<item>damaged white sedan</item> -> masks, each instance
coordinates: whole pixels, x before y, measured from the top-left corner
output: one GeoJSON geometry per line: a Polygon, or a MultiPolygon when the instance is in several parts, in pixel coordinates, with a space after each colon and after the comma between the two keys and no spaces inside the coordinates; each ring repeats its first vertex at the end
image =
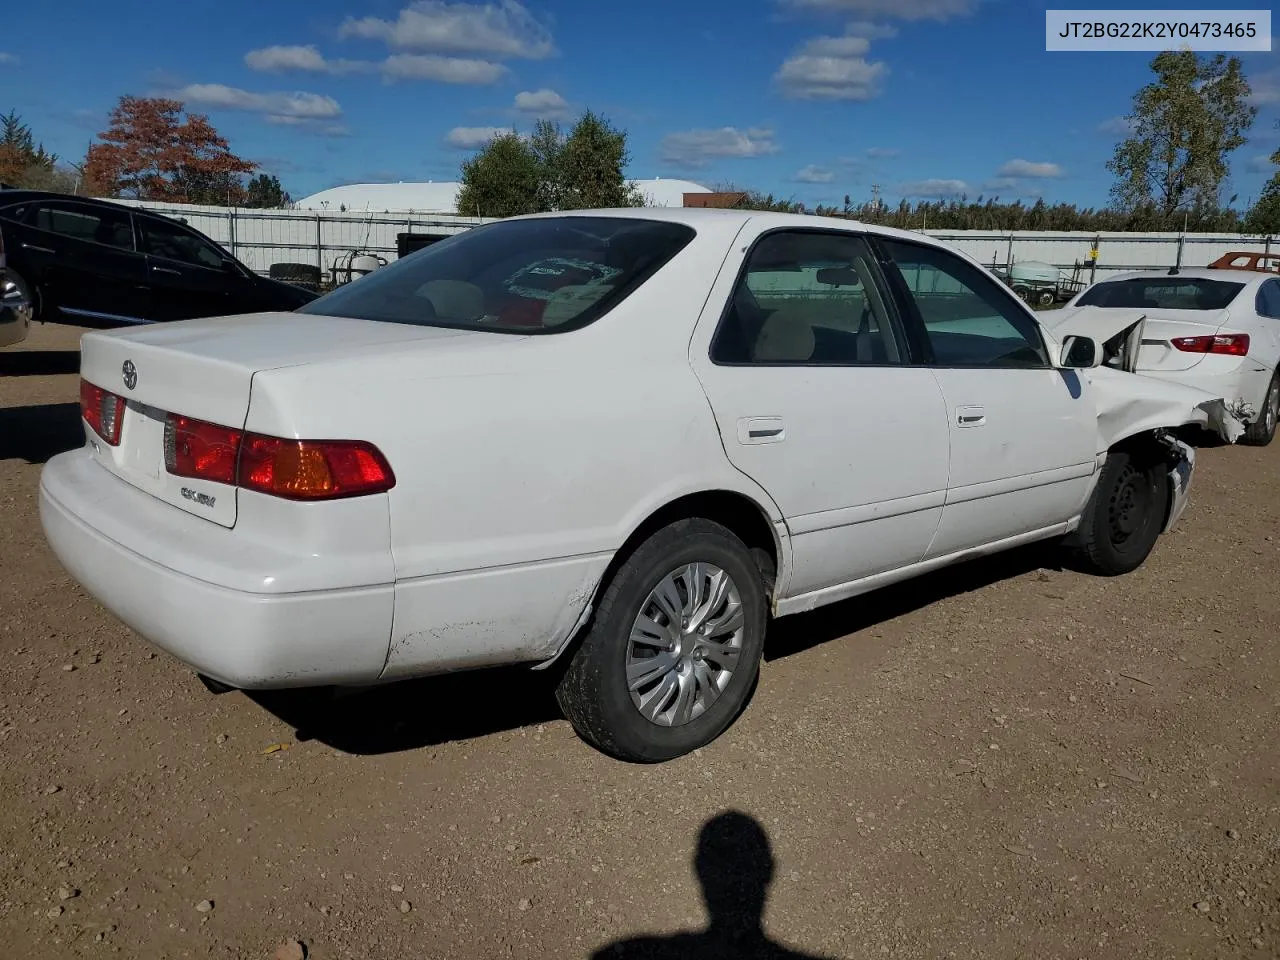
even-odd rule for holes
{"type": "Polygon", "coordinates": [[[1237,269],[1194,268],[1178,270],[1129,272],[1110,277],[1085,289],[1046,321],[1056,336],[1084,335],[1103,343],[1105,365],[1195,387],[1222,398],[1227,409],[1244,424],[1242,443],[1264,447],[1274,439],[1280,417],[1280,280],[1274,272],[1237,269]]]}
{"type": "Polygon", "coordinates": [[[973,261],[921,236],[826,219],[738,211],[650,209],[542,215],[490,223],[434,245],[291,313],[189,321],[135,330],[87,334],[82,340],[84,447],[53,458],[43,471],[39,507],[48,540],[65,567],[124,622],[207,677],[234,688],[358,685],[495,664],[555,665],[561,707],[585,740],[618,757],[651,762],[677,757],[716,738],[739,714],[754,683],[770,618],[805,611],[959,561],[1038,540],[1063,537],[1102,574],[1121,574],[1140,565],[1185,504],[1194,458],[1174,431],[1223,418],[1213,395],[1103,367],[1101,345],[1083,337],[1058,344],[1020,301],[973,261]]]}

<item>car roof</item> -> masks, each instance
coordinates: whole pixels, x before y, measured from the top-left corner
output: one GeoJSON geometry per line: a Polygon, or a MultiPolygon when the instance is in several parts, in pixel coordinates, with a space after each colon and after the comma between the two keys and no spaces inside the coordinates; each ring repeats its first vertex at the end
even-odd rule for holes
{"type": "Polygon", "coordinates": [[[0,206],[8,206],[16,203],[43,200],[69,201],[94,206],[108,206],[114,208],[147,213],[146,209],[136,208],[129,205],[120,203],[110,198],[100,198],[48,191],[15,188],[0,190],[0,206]]]}
{"type": "Polygon", "coordinates": [[[893,239],[901,239],[943,249],[973,259],[957,249],[924,234],[837,217],[754,210],[693,207],[631,207],[575,210],[529,214],[508,219],[526,219],[568,217],[621,217],[679,223],[696,228],[702,225],[744,224],[755,221],[761,230],[782,229],[815,229],[870,234],[893,239]]]}

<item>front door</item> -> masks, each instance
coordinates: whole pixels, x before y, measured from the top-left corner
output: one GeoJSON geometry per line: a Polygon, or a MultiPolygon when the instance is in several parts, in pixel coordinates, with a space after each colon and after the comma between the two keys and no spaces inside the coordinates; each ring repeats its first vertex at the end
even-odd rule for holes
{"type": "Polygon", "coordinates": [[[138,217],[155,307],[153,320],[168,321],[231,314],[240,311],[246,280],[221,249],[180,224],[167,221],[155,216],[138,217]]]}
{"type": "Polygon", "coordinates": [[[784,229],[752,238],[750,221],[722,268],[691,346],[691,361],[709,399],[730,461],[769,492],[784,516],[792,538],[793,570],[789,582],[780,584],[784,599],[809,594],[921,561],[938,525],[945,497],[948,463],[946,410],[932,371],[914,363],[910,346],[864,237],[846,231],[784,229]]]}
{"type": "Polygon", "coordinates": [[[923,327],[934,370],[946,404],[951,450],[948,492],[940,528],[929,553],[938,557],[1052,527],[1075,517],[1083,507],[1096,466],[1097,420],[1086,384],[1074,371],[1058,369],[1052,364],[1036,320],[1017,299],[984,271],[949,251],[930,245],[878,238],[884,267],[909,319],[923,327]]]}

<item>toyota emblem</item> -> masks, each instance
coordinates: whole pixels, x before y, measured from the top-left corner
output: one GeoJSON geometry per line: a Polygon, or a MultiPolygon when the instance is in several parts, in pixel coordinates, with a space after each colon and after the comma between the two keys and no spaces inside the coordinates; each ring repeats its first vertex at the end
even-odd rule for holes
{"type": "Polygon", "coordinates": [[[123,362],[122,372],[122,376],[124,384],[129,390],[133,390],[136,385],[138,377],[137,371],[135,365],[132,360],[127,360],[123,362]]]}

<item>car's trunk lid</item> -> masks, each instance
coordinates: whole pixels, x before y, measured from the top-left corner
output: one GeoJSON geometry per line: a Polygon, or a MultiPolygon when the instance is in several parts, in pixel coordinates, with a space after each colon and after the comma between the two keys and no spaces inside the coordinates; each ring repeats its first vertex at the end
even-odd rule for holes
{"type": "Polygon", "coordinates": [[[84,334],[81,344],[81,375],[86,381],[125,399],[119,444],[113,447],[85,426],[94,457],[115,476],[178,508],[229,528],[237,519],[237,491],[233,485],[172,475],[166,467],[166,422],[171,413],[238,430],[243,428],[249,407],[253,377],[258,371],[389,350],[408,341],[461,339],[511,339],[487,333],[291,313],[279,313],[194,320],[135,329],[84,334]]]}
{"type": "Polygon", "coordinates": [[[1105,346],[1108,364],[1133,372],[1144,373],[1174,372],[1191,369],[1204,358],[1205,354],[1180,350],[1173,345],[1174,338],[1212,335],[1222,331],[1228,322],[1228,310],[1201,311],[1193,310],[1124,309],[1084,307],[1074,310],[1052,324],[1051,329],[1059,340],[1068,335],[1087,336],[1105,346]]]}

